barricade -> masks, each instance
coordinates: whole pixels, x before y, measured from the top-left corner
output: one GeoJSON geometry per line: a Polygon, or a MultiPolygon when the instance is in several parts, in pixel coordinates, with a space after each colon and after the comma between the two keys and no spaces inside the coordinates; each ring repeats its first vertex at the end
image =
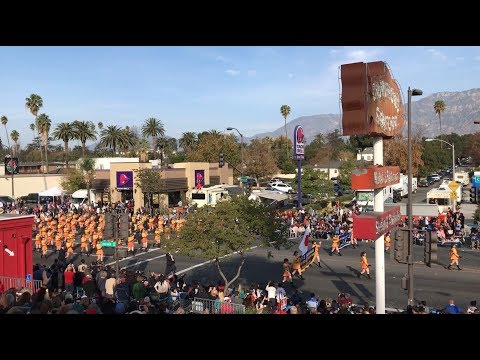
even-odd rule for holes
{"type": "Polygon", "coordinates": [[[32,294],[36,293],[38,289],[42,286],[42,281],[40,280],[27,280],[23,278],[17,278],[2,276],[0,276],[0,289],[3,285],[4,292],[5,291],[11,288],[28,288],[30,289],[32,294]]]}
{"type": "Polygon", "coordinates": [[[241,304],[236,304],[229,301],[220,302],[216,300],[212,300],[200,298],[195,297],[192,303],[191,308],[192,313],[206,313],[207,308],[209,314],[245,314],[245,306],[241,304]]]}

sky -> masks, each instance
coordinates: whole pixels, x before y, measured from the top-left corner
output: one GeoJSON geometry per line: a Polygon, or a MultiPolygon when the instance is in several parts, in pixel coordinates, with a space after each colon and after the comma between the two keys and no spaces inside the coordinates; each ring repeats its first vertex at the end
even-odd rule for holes
{"type": "MultiPolygon", "coordinates": [[[[461,91],[479,87],[480,69],[480,47],[334,47],[328,46],[294,47],[247,47],[239,46],[225,47],[139,47],[19,47],[0,47],[0,116],[5,115],[9,120],[7,125],[9,134],[14,129],[21,133],[19,142],[23,147],[32,140],[33,134],[29,127],[35,118],[25,109],[25,99],[33,93],[40,95],[45,103],[39,113],[46,113],[52,121],[52,131],[58,123],[84,120],[111,125],[140,127],[147,118],[154,117],[162,121],[167,136],[178,138],[186,131],[200,132],[215,129],[222,132],[228,127],[236,127],[245,137],[276,130],[285,123],[280,111],[280,105],[287,104],[292,108],[288,121],[303,116],[340,112],[339,65],[362,61],[386,61],[400,85],[405,99],[408,86],[423,89],[424,95],[448,91],[461,91]]],[[[1,129],[0,136],[6,145],[5,132],[1,129]]]]}

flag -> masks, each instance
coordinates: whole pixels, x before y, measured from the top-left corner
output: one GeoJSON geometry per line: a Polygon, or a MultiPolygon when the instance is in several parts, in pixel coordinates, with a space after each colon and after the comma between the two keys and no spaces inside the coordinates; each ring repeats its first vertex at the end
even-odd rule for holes
{"type": "Polygon", "coordinates": [[[310,226],[306,227],[306,228],[301,241],[299,245],[299,249],[302,254],[302,257],[308,250],[309,240],[310,230],[310,226]]]}

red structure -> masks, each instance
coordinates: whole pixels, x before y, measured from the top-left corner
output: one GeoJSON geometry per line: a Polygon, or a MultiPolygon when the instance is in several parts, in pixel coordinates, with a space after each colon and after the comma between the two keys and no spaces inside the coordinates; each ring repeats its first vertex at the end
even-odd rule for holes
{"type": "Polygon", "coordinates": [[[0,217],[0,276],[24,279],[27,277],[32,277],[33,265],[32,233],[34,222],[34,217],[30,215],[2,214],[0,217]]]}
{"type": "Polygon", "coordinates": [[[397,166],[369,166],[368,168],[362,169],[356,169],[352,171],[351,181],[352,189],[356,190],[373,189],[383,188],[392,185],[398,184],[400,181],[400,168],[397,166]]]}
{"type": "Polygon", "coordinates": [[[353,218],[354,233],[356,238],[368,240],[376,240],[402,222],[402,218],[399,205],[390,210],[383,212],[370,212],[361,214],[353,218]]]}

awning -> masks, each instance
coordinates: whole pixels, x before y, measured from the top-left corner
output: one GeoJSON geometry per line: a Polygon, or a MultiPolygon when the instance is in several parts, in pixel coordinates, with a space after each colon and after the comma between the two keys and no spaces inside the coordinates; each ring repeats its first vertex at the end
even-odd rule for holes
{"type": "Polygon", "coordinates": [[[261,197],[266,199],[270,199],[276,201],[283,201],[288,199],[289,198],[287,194],[280,193],[274,192],[265,192],[261,193],[259,193],[255,194],[259,197],[261,197]]]}

